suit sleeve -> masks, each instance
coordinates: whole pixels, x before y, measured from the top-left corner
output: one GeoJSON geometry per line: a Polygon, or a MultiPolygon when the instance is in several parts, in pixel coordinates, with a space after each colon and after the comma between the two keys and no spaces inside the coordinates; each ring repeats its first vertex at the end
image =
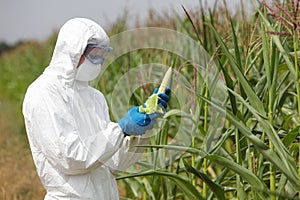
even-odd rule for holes
{"type": "MultiPolygon", "coordinates": [[[[105,164],[110,170],[113,173],[117,173],[125,170],[139,160],[143,154],[145,148],[141,147],[135,147],[139,145],[144,145],[148,144],[149,140],[149,138],[138,136],[135,137],[131,136],[124,136],[124,140],[122,142],[120,149],[118,149],[115,153],[105,164]]],[[[103,105],[105,112],[106,121],[111,121],[110,118],[107,104],[106,104],[104,105],[103,105]]],[[[116,122],[115,124],[119,126],[116,122]]]]}
{"type": "Polygon", "coordinates": [[[120,149],[113,155],[111,159],[108,160],[105,164],[105,165],[109,167],[110,171],[113,173],[117,173],[125,170],[138,161],[142,156],[145,148],[143,147],[135,147],[138,145],[144,145],[148,144],[149,140],[148,138],[144,138],[140,136],[134,137],[132,137],[126,136],[124,140],[120,149]]]}

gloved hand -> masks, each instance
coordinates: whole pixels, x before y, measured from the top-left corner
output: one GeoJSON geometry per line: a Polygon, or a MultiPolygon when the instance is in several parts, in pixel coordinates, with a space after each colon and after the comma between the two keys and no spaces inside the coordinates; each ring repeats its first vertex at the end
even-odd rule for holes
{"type": "MultiPolygon", "coordinates": [[[[161,98],[158,98],[158,104],[165,112],[167,108],[167,104],[168,102],[170,97],[169,97],[171,90],[171,89],[167,87],[165,91],[165,93],[159,93],[158,96],[159,97],[161,98]]],[[[158,88],[155,88],[153,93],[157,93],[158,92],[158,88]]]]}
{"type": "MultiPolygon", "coordinates": [[[[129,110],[125,117],[122,118],[118,123],[122,129],[123,133],[126,135],[140,135],[144,134],[147,130],[152,129],[155,123],[156,118],[160,117],[162,114],[158,113],[148,114],[144,114],[139,112],[139,107],[137,106],[129,110]]],[[[164,94],[162,93],[158,94],[158,105],[165,111],[167,107],[167,103],[169,99],[169,95],[171,91],[170,88],[166,88],[166,90],[164,94]]],[[[158,92],[158,88],[155,88],[153,94],[154,92],[154,94],[158,92]]]]}
{"type": "Polygon", "coordinates": [[[138,106],[131,108],[123,118],[119,120],[118,124],[119,124],[123,132],[126,136],[131,135],[141,135],[145,133],[146,131],[147,130],[152,129],[155,123],[156,118],[157,118],[162,115],[158,113],[150,114],[143,114],[138,112],[138,106]]]}

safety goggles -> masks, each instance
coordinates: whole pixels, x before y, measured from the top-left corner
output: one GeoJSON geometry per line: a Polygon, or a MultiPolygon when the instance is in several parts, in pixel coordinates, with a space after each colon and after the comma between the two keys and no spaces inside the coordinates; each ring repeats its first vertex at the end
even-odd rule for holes
{"type": "Polygon", "coordinates": [[[112,47],[110,47],[98,44],[88,44],[84,52],[84,56],[92,63],[96,65],[101,64],[103,64],[104,60],[105,57],[107,53],[112,51],[112,47]]]}

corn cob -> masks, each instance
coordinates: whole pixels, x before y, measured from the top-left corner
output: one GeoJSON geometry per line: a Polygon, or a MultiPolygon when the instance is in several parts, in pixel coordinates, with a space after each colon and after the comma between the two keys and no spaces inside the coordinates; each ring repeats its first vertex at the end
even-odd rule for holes
{"type": "Polygon", "coordinates": [[[157,93],[151,95],[147,100],[144,105],[139,106],[139,112],[142,113],[148,114],[159,113],[164,113],[163,109],[158,105],[158,94],[163,93],[165,93],[166,87],[168,87],[171,78],[172,72],[172,67],[169,67],[168,71],[165,74],[161,84],[159,88],[157,93]]]}

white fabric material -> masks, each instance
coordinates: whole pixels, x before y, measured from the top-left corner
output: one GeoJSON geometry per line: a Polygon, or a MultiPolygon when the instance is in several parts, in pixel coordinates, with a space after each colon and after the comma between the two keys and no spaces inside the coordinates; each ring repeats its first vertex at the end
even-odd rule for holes
{"type": "Polygon", "coordinates": [[[85,58],[84,62],[78,67],[75,79],[81,81],[90,81],[96,78],[99,74],[101,70],[101,64],[97,65],[96,65],[92,63],[86,58],[85,58]]]}
{"type": "Polygon", "coordinates": [[[23,113],[31,150],[38,174],[47,192],[45,199],[49,200],[64,199],[73,200],[94,199],[105,199],[110,200],[119,198],[116,182],[112,172],[124,170],[139,159],[141,150],[131,146],[146,142],[141,138],[124,137],[121,129],[118,124],[110,121],[107,103],[102,93],[91,87],[85,82],[75,80],[78,63],[87,43],[99,43],[108,46],[109,40],[103,29],[97,24],[87,19],[77,18],[68,21],[60,30],[51,62],[42,75],[28,87],[23,104],[23,113]]]}

